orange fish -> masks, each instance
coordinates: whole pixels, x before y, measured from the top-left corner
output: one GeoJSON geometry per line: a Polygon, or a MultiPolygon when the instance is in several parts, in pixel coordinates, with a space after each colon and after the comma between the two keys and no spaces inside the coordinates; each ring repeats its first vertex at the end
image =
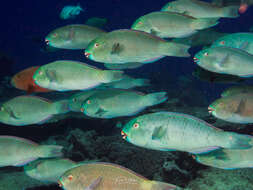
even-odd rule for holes
{"type": "Polygon", "coordinates": [[[46,89],[39,86],[35,84],[34,80],[33,79],[33,75],[35,72],[39,67],[40,66],[33,66],[35,67],[30,67],[24,70],[23,70],[12,77],[11,82],[12,86],[13,86],[18,89],[23,90],[28,92],[26,93],[41,92],[47,92],[52,91],[47,89],[46,89]]]}
{"type": "Polygon", "coordinates": [[[146,178],[128,169],[118,165],[109,163],[101,163],[97,162],[97,163],[84,164],[69,170],[63,174],[59,181],[59,185],[66,190],[181,190],[181,188],[174,185],[169,184],[161,182],[149,180],[146,178]]]}

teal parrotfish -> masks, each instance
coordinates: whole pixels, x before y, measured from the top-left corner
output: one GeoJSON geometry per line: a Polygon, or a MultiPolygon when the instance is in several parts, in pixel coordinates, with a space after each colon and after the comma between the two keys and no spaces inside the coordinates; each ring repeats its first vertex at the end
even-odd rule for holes
{"type": "Polygon", "coordinates": [[[82,112],[86,115],[91,117],[100,118],[113,118],[123,116],[129,116],[134,115],[140,112],[146,108],[150,106],[156,105],[161,103],[167,100],[166,92],[160,92],[148,94],[144,94],[139,92],[127,90],[117,89],[108,89],[103,91],[99,91],[95,93],[88,98],[84,102],[82,106],[82,112]]]}
{"type": "Polygon", "coordinates": [[[134,118],[127,123],[125,125],[121,133],[124,139],[133,144],[144,148],[157,150],[164,151],[173,151],[171,150],[183,151],[197,154],[212,151],[216,149],[222,148],[239,149],[247,149],[253,147],[249,143],[253,137],[246,135],[242,135],[237,133],[224,131],[213,126],[204,121],[190,115],[178,113],[168,112],[157,112],[155,113],[147,114],[134,118]]]}
{"type": "Polygon", "coordinates": [[[103,70],[97,68],[86,64],[81,62],[64,60],[58,60],[60,61],[55,61],[42,66],[35,72],[33,78],[36,84],[42,87],[49,89],[53,89],[57,91],[83,90],[94,88],[102,84],[116,81],[120,80],[124,78],[123,71],[103,70]]]}
{"type": "Polygon", "coordinates": [[[233,86],[228,88],[222,92],[221,97],[234,96],[232,95],[241,94],[245,94],[245,93],[249,94],[253,94],[253,86],[249,85],[242,85],[238,86],[233,86]]]}
{"type": "Polygon", "coordinates": [[[59,157],[63,155],[62,152],[63,147],[58,145],[40,145],[34,142],[27,139],[22,138],[13,136],[0,136],[0,167],[11,166],[22,166],[39,158],[59,157]]]}
{"type": "Polygon", "coordinates": [[[216,18],[195,18],[178,13],[168,12],[154,12],[147,14],[137,19],[134,23],[131,28],[135,30],[138,30],[153,34],[162,38],[180,38],[187,37],[194,34],[199,30],[209,28],[218,24],[218,22],[216,18]]]}
{"type": "Polygon", "coordinates": [[[188,52],[189,46],[181,44],[166,41],[161,38],[152,35],[148,33],[134,30],[128,30],[116,30],[105,34],[93,40],[85,50],[85,56],[90,59],[99,62],[110,64],[139,63],[148,63],[153,62],[166,56],[189,57],[190,55],[188,52]]]}

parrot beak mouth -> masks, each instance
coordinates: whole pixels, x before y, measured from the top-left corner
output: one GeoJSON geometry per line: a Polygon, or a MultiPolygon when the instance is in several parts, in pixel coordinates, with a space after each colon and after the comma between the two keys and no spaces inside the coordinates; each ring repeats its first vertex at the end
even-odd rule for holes
{"type": "Polygon", "coordinates": [[[212,109],[214,108],[209,107],[208,106],[208,110],[209,114],[213,114],[211,113],[216,110],[212,109]]]}
{"type": "Polygon", "coordinates": [[[198,60],[199,59],[195,57],[193,59],[195,64],[198,60]]]}
{"type": "Polygon", "coordinates": [[[91,53],[86,52],[84,53],[87,59],[88,58],[89,58],[91,54],[91,53]]]}
{"type": "Polygon", "coordinates": [[[59,187],[63,187],[63,185],[58,179],[58,183],[59,187]]]}
{"type": "Polygon", "coordinates": [[[121,131],[122,138],[125,140],[127,138],[127,134],[123,131],[121,131]]]}
{"type": "Polygon", "coordinates": [[[45,39],[45,42],[48,46],[49,44],[49,40],[47,39],[45,39]]]}

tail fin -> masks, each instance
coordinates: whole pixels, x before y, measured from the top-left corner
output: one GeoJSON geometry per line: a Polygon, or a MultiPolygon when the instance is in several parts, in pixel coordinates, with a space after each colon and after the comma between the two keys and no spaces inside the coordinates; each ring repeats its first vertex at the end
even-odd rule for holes
{"type": "Polygon", "coordinates": [[[174,185],[162,182],[156,181],[151,181],[152,185],[150,189],[151,190],[181,190],[183,189],[179,187],[174,185]]]}
{"type": "Polygon", "coordinates": [[[167,100],[169,98],[166,95],[168,94],[165,92],[157,92],[159,93],[154,93],[145,95],[145,105],[147,106],[151,106],[159,104],[167,100]]]}
{"type": "Polygon", "coordinates": [[[238,11],[239,13],[239,7],[237,6],[226,6],[228,7],[224,7],[223,10],[223,16],[226,17],[231,18],[235,18],[239,16],[238,11]]]}
{"type": "Polygon", "coordinates": [[[183,57],[188,57],[191,55],[188,52],[188,51],[190,47],[190,46],[178,43],[170,42],[166,42],[168,43],[163,43],[161,49],[161,53],[164,55],[170,56],[183,57]]]}
{"type": "Polygon", "coordinates": [[[63,148],[63,146],[55,145],[42,145],[38,146],[38,154],[40,155],[37,155],[41,158],[59,157],[63,156],[62,150],[63,148]]]}
{"type": "Polygon", "coordinates": [[[249,135],[246,135],[238,134],[234,132],[227,132],[227,136],[226,141],[227,139],[229,143],[225,146],[224,147],[224,148],[235,149],[248,149],[252,147],[253,145],[251,144],[252,142],[253,137],[249,135]]]}
{"type": "Polygon", "coordinates": [[[122,80],[125,76],[123,71],[119,71],[109,70],[104,70],[103,73],[103,81],[101,82],[108,83],[116,81],[122,80]]]}
{"type": "Polygon", "coordinates": [[[70,111],[69,106],[69,100],[59,100],[61,101],[54,102],[53,105],[55,110],[55,114],[61,114],[66,113],[70,111]]]}
{"type": "Polygon", "coordinates": [[[150,80],[148,79],[143,79],[139,78],[141,79],[137,79],[136,78],[135,83],[137,87],[140,86],[150,86],[150,80]]]}
{"type": "Polygon", "coordinates": [[[194,29],[199,30],[209,28],[214,26],[218,24],[219,23],[218,19],[220,18],[200,18],[198,19],[194,19],[192,23],[191,22],[191,27],[194,29]]]}

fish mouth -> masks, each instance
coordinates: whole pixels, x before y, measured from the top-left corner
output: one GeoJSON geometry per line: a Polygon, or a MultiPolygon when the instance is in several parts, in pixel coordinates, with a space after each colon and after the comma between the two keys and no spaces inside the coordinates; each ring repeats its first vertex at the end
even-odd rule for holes
{"type": "Polygon", "coordinates": [[[49,40],[47,39],[45,39],[46,44],[49,45],[49,40]]]}
{"type": "Polygon", "coordinates": [[[85,52],[84,54],[86,58],[89,58],[91,54],[92,53],[85,52]]]}
{"type": "Polygon", "coordinates": [[[211,107],[209,105],[208,110],[208,111],[211,115],[213,111],[216,111],[211,107]]]}
{"type": "Polygon", "coordinates": [[[123,131],[121,131],[122,138],[125,140],[127,138],[127,134],[123,131]]]}
{"type": "Polygon", "coordinates": [[[196,63],[200,60],[198,58],[194,57],[193,56],[194,63],[196,63]]]}
{"type": "Polygon", "coordinates": [[[63,185],[59,179],[58,182],[59,187],[63,187],[63,185]]]}

